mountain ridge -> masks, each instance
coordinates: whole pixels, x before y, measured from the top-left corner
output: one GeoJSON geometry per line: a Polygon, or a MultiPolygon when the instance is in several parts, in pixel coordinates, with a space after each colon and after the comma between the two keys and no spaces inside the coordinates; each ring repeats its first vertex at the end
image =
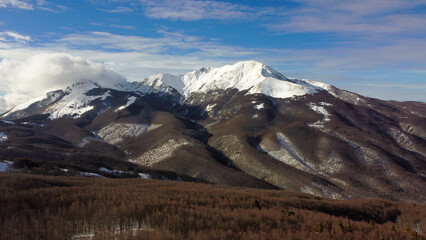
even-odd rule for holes
{"type": "MultiPolygon", "coordinates": [[[[247,94],[254,94],[258,93],[277,98],[286,98],[305,95],[314,93],[318,91],[326,91],[334,96],[346,101],[350,100],[353,103],[360,100],[359,95],[345,90],[341,90],[331,85],[321,82],[305,79],[288,78],[272,68],[262,63],[252,60],[247,61],[243,61],[221,67],[207,67],[177,75],[162,73],[152,74],[141,81],[131,82],[122,82],[106,87],[90,80],[87,80],[72,84],[64,90],[65,93],[75,86],[93,84],[93,88],[104,88],[132,92],[142,96],[151,93],[181,94],[181,103],[193,93],[198,92],[206,92],[210,90],[225,90],[230,88],[234,88],[240,91],[248,90],[247,94]]],[[[1,115],[6,118],[11,112],[22,110],[26,108],[31,104],[45,99],[45,96],[41,96],[18,105],[1,115]]],[[[61,90],[57,90],[48,93],[53,93],[61,90]]],[[[82,106],[87,104],[84,100],[82,106]]]]}
{"type": "Polygon", "coordinates": [[[205,68],[180,75],[160,74],[152,75],[140,82],[122,82],[110,89],[90,81],[76,84],[66,89],[48,93],[46,98],[27,103],[3,115],[0,131],[5,136],[0,144],[0,156],[9,161],[24,157],[37,162],[28,166],[50,164],[63,169],[75,168],[82,164],[94,174],[106,174],[98,169],[109,169],[114,172],[129,172],[138,167],[157,169],[220,185],[284,189],[341,199],[368,197],[419,202],[426,202],[426,160],[426,111],[425,104],[409,102],[391,102],[366,97],[319,82],[289,78],[258,62],[246,61],[218,68],[205,68]],[[28,144],[39,150],[61,157],[45,160],[33,150],[28,150],[28,144]],[[97,161],[87,160],[82,163],[80,159],[89,159],[94,157],[97,161]],[[274,88],[277,83],[285,87],[274,88]],[[35,132],[38,138],[30,137],[35,132]],[[59,138],[67,144],[57,142],[59,138]]]}
{"type": "MultiPolygon", "coordinates": [[[[77,86],[84,87],[86,91],[95,88],[102,88],[133,92],[141,96],[151,93],[161,93],[177,95],[181,95],[181,103],[194,92],[205,92],[212,90],[234,88],[240,91],[248,90],[248,94],[252,94],[259,93],[278,98],[286,98],[308,94],[312,94],[319,90],[323,90],[331,92],[334,87],[324,83],[307,80],[301,80],[288,78],[277,71],[259,62],[251,60],[238,62],[232,65],[227,65],[218,68],[210,67],[192,71],[184,74],[176,75],[161,73],[151,75],[139,82],[123,82],[107,87],[93,81],[87,80],[72,84],[63,91],[65,95],[71,94],[75,90],[80,90],[77,86]]],[[[11,113],[25,109],[32,104],[47,99],[44,95],[18,105],[7,112],[1,115],[6,118],[11,113]]],[[[79,116],[83,113],[89,111],[90,107],[83,109],[92,99],[84,99],[73,101],[69,100],[78,106],[75,115],[79,116]]],[[[56,118],[64,116],[56,112],[56,118]]],[[[47,95],[57,92],[62,90],[58,90],[47,93],[47,95]]],[[[65,114],[73,115],[73,112],[66,112],[65,114]]],[[[53,111],[46,110],[47,114],[53,111]]]]}

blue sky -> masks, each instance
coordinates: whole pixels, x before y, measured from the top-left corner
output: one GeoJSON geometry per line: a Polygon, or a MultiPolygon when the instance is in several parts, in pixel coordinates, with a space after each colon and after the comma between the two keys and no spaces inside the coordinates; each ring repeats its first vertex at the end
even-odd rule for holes
{"type": "Polygon", "coordinates": [[[85,61],[91,69],[100,67],[91,63],[100,63],[106,69],[112,70],[129,80],[140,80],[151,74],[160,72],[181,73],[207,66],[218,66],[251,59],[265,63],[289,77],[306,78],[327,83],[368,96],[384,99],[426,101],[426,2],[422,0],[366,0],[344,1],[339,0],[249,1],[151,0],[0,0],[0,110],[4,110],[24,100],[61,85],[61,74],[55,80],[43,81],[47,74],[52,77],[52,72],[44,72],[48,67],[44,65],[55,61],[39,55],[62,53],[68,54],[70,61],[85,61]],[[38,82],[37,90],[27,92],[26,85],[38,82]],[[22,69],[32,69],[28,73],[22,69]]]}

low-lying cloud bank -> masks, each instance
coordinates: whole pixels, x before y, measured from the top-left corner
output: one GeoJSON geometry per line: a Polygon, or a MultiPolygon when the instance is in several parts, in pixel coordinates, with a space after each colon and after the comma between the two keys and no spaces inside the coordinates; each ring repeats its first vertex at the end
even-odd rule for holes
{"type": "Polygon", "coordinates": [[[3,59],[0,63],[0,91],[6,94],[0,96],[0,113],[10,109],[21,103],[42,95],[49,91],[60,89],[64,88],[74,83],[86,80],[92,80],[98,82],[107,88],[119,82],[124,81],[126,79],[117,73],[106,68],[103,64],[90,61],[77,57],[62,53],[43,53],[31,57],[25,60],[17,60],[3,59]]]}

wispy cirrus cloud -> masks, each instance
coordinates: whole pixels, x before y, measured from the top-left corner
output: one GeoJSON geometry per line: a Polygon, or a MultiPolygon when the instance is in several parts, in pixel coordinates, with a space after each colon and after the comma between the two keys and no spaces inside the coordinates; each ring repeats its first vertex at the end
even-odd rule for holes
{"type": "Polygon", "coordinates": [[[44,0],[0,0],[0,7],[4,8],[8,8],[26,10],[34,10],[38,9],[39,10],[53,12],[57,13],[61,11],[63,11],[67,9],[68,8],[62,5],[54,4],[44,0]]]}
{"type": "MultiPolygon", "coordinates": [[[[0,49],[0,56],[10,56],[17,53],[29,53],[25,57],[37,52],[53,51],[58,52],[65,52],[83,56],[91,60],[105,62],[109,64],[117,71],[132,79],[136,79],[157,72],[181,72],[204,66],[217,66],[224,63],[231,63],[238,60],[255,59],[263,61],[277,67],[286,72],[297,74],[298,77],[306,77],[306,73],[315,79],[315,73],[359,73],[380,70],[388,70],[403,66],[400,71],[418,72],[426,67],[426,54],[418,49],[426,49],[426,40],[408,39],[395,39],[392,44],[380,46],[368,46],[361,48],[353,48],[344,46],[322,49],[297,49],[251,48],[221,44],[220,40],[211,39],[163,30],[158,30],[162,37],[145,37],[134,35],[122,35],[105,32],[90,32],[64,35],[48,43],[39,43],[35,46],[31,47],[24,45],[25,40],[32,40],[29,36],[22,35],[18,33],[1,33],[13,40],[9,35],[14,35],[22,41],[23,45],[14,49],[0,49]],[[175,64],[163,64],[172,60],[175,64]]],[[[316,79],[325,81],[328,79],[316,79]]]]}
{"type": "Polygon", "coordinates": [[[248,49],[240,47],[223,45],[216,41],[199,37],[187,35],[181,33],[162,31],[157,31],[164,36],[152,38],[132,35],[124,35],[114,34],[107,32],[90,32],[79,34],[69,34],[51,43],[46,44],[45,47],[58,47],[78,49],[102,49],[106,51],[139,52],[154,54],[163,54],[167,55],[171,53],[176,53],[180,56],[194,54],[209,56],[209,58],[230,56],[237,57],[246,56],[255,53],[248,49]]]}
{"type": "Polygon", "coordinates": [[[111,24],[108,26],[115,28],[117,28],[129,30],[135,30],[136,28],[135,26],[127,25],[111,24]]]}
{"type": "Polygon", "coordinates": [[[33,10],[34,8],[33,4],[29,3],[25,1],[19,0],[0,0],[0,7],[5,8],[14,8],[26,10],[33,10]]]}
{"type": "Polygon", "coordinates": [[[44,0],[36,0],[37,9],[45,11],[53,12],[54,13],[58,13],[63,11],[68,10],[68,8],[62,5],[55,4],[48,2],[44,0]]]}
{"type": "Polygon", "coordinates": [[[146,16],[150,18],[159,19],[184,20],[187,21],[207,19],[225,20],[236,19],[245,19],[251,17],[253,17],[259,13],[256,9],[249,6],[239,4],[235,4],[227,2],[217,1],[189,0],[160,0],[156,1],[152,0],[142,0],[146,16]]]}
{"type": "MultiPolygon", "coordinates": [[[[162,30],[157,30],[163,37],[145,37],[133,35],[122,35],[105,32],[90,32],[65,35],[49,43],[40,44],[37,48],[31,49],[51,50],[83,55],[89,59],[97,61],[108,62],[117,71],[132,79],[136,79],[158,71],[175,73],[206,66],[218,66],[224,63],[231,63],[239,60],[256,59],[281,69],[291,74],[295,73],[299,77],[311,77],[315,79],[315,74],[330,74],[358,73],[368,73],[372,71],[388,71],[404,65],[400,70],[414,73],[426,68],[426,54],[418,49],[426,49],[426,40],[406,39],[395,39],[392,44],[380,46],[367,46],[360,48],[353,48],[346,46],[341,46],[323,49],[299,49],[249,48],[222,44],[219,40],[187,35],[183,33],[162,30]],[[174,64],[164,64],[164,62],[173,60],[174,64]]],[[[327,81],[324,77],[316,80],[327,81]]]]}
{"type": "MultiPolygon", "coordinates": [[[[337,0],[294,0],[291,7],[286,7],[287,1],[280,5],[273,4],[269,6],[250,3],[236,3],[212,0],[118,0],[112,2],[130,4],[139,10],[140,6],[148,18],[191,21],[210,19],[219,20],[234,20],[245,19],[256,20],[259,24],[264,26],[272,32],[281,34],[304,33],[328,33],[357,36],[361,35],[418,34],[425,34],[426,15],[414,10],[418,8],[426,7],[426,2],[419,0],[360,0],[349,2],[337,0]]],[[[125,12],[133,10],[126,6],[120,6],[113,9],[103,11],[116,12],[125,12]]]]}
{"type": "Polygon", "coordinates": [[[416,34],[425,33],[426,15],[417,13],[412,10],[422,6],[426,6],[426,2],[415,0],[410,1],[402,0],[378,0],[374,1],[364,0],[353,1],[349,3],[345,1],[333,0],[320,1],[318,0],[296,0],[299,4],[299,6],[277,14],[277,22],[264,24],[271,30],[283,34],[312,32],[323,33],[347,34],[358,35],[356,34],[370,35],[411,33],[416,34]]]}
{"type": "Polygon", "coordinates": [[[5,42],[12,43],[16,42],[21,43],[26,43],[32,41],[31,37],[27,35],[23,35],[13,31],[3,31],[5,32],[0,32],[0,42],[5,42]]]}
{"type": "Polygon", "coordinates": [[[112,9],[104,9],[102,8],[98,9],[104,12],[113,13],[128,13],[133,12],[133,9],[128,7],[120,6],[117,7],[112,9]]]}

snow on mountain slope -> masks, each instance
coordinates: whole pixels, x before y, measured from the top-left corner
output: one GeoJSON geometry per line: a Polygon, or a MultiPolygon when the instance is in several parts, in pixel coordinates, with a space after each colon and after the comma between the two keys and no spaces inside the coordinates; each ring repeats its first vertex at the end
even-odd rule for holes
{"type": "MultiPolygon", "coordinates": [[[[87,112],[93,110],[95,106],[92,102],[96,100],[100,100],[103,101],[110,97],[113,97],[110,90],[114,90],[122,92],[131,92],[140,96],[152,93],[161,94],[177,94],[179,98],[181,96],[171,87],[163,83],[157,79],[152,78],[142,82],[121,82],[110,88],[102,86],[98,83],[88,80],[73,84],[64,90],[55,91],[21,104],[17,106],[10,111],[1,116],[5,118],[18,118],[36,114],[50,114],[49,119],[55,119],[67,116],[73,118],[78,118],[87,112]],[[24,112],[18,117],[14,116],[19,112],[24,112]]],[[[115,110],[121,110],[127,107],[136,101],[138,97],[129,95],[127,103],[115,110]]],[[[99,114],[105,111],[110,107],[108,103],[102,105],[99,114]]]]}
{"type": "Polygon", "coordinates": [[[161,126],[157,124],[134,124],[126,123],[128,124],[122,123],[113,123],[106,126],[97,132],[97,136],[98,136],[105,141],[111,144],[115,145],[121,143],[124,139],[129,138],[134,138],[144,133],[155,129],[161,126]]]}
{"type": "Polygon", "coordinates": [[[28,112],[28,114],[23,114],[23,116],[35,114],[50,114],[49,119],[55,119],[67,116],[73,118],[79,118],[85,113],[95,108],[91,103],[96,100],[105,100],[112,95],[109,90],[101,91],[98,93],[91,93],[92,90],[97,89],[102,89],[103,87],[97,83],[88,80],[82,82],[76,83],[68,87],[64,90],[50,92],[41,97],[33,99],[17,106],[13,109],[2,116],[8,118],[6,117],[12,116],[16,113],[21,111],[28,112]],[[36,108],[35,112],[32,111],[36,108]]]}
{"type": "Polygon", "coordinates": [[[86,112],[92,110],[94,107],[89,105],[90,102],[98,98],[106,99],[110,93],[106,92],[103,96],[89,96],[85,94],[89,91],[94,88],[101,87],[92,81],[85,82],[74,84],[70,87],[68,87],[65,91],[67,94],[60,100],[54,104],[49,107],[45,112],[51,114],[49,118],[54,119],[59,118],[65,116],[69,116],[73,118],[77,118],[86,112]]]}
{"type": "Polygon", "coordinates": [[[184,86],[180,76],[177,76],[169,74],[165,74],[159,73],[161,74],[155,74],[150,76],[146,78],[140,82],[124,82],[116,84],[113,89],[117,90],[122,91],[134,92],[142,96],[143,95],[153,93],[159,94],[164,93],[173,95],[175,91],[176,92],[180,93],[184,86]]]}
{"type": "Polygon", "coordinates": [[[14,107],[11,111],[11,112],[5,114],[4,116],[6,116],[12,112],[26,109],[27,108],[32,104],[39,101],[40,101],[47,97],[44,95],[45,96],[41,96],[30,100],[20,104],[14,107]]]}
{"type": "Polygon", "coordinates": [[[0,132],[0,143],[5,142],[8,140],[8,136],[3,132],[0,132]]]}
{"type": "Polygon", "coordinates": [[[269,149],[268,144],[262,142],[259,147],[269,155],[278,160],[296,168],[302,171],[312,172],[316,172],[313,166],[306,162],[304,157],[302,157],[300,153],[295,148],[288,138],[280,132],[276,133],[276,137],[279,142],[279,149],[275,150],[269,149]]]}
{"type": "Polygon", "coordinates": [[[323,128],[324,124],[329,121],[330,121],[330,117],[333,116],[323,107],[326,106],[332,106],[331,104],[323,102],[320,102],[320,106],[316,105],[316,104],[311,102],[309,105],[310,109],[311,109],[317,113],[323,115],[324,117],[323,119],[318,121],[311,124],[309,124],[309,126],[319,128],[323,128]]]}
{"type": "Polygon", "coordinates": [[[133,104],[137,99],[137,97],[133,96],[129,97],[128,96],[128,100],[126,104],[122,106],[118,107],[115,111],[117,111],[115,112],[123,110],[133,104]]]}
{"type": "Polygon", "coordinates": [[[180,76],[177,76],[169,74],[165,74],[159,73],[161,74],[156,74],[152,75],[145,79],[144,79],[143,83],[150,86],[154,89],[158,89],[167,90],[166,87],[169,86],[173,88],[179,92],[182,92],[185,87],[185,85],[182,81],[180,76]]]}

